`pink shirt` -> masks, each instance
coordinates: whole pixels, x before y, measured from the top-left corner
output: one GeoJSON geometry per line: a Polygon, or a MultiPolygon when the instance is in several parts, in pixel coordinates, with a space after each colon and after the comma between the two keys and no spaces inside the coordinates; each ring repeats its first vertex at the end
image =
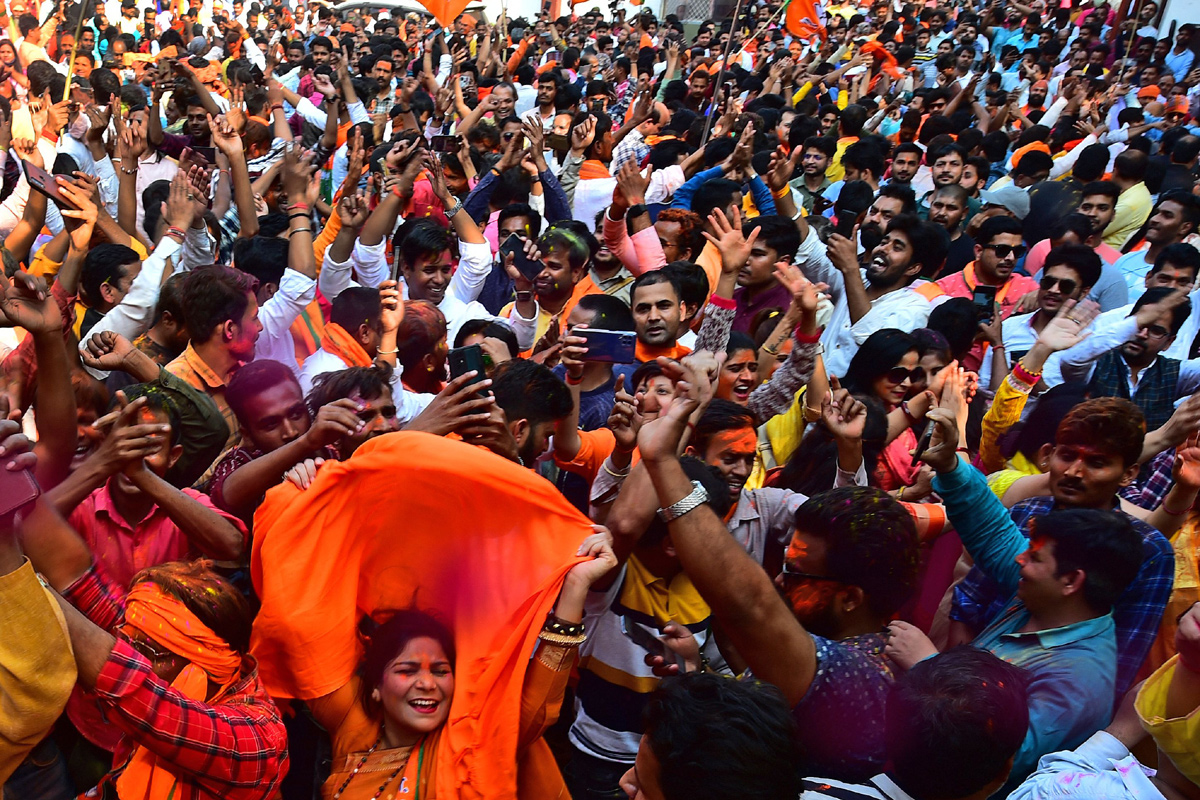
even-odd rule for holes
{"type": "MultiPolygon", "coordinates": [[[[1024,295],[1039,288],[1038,282],[1027,276],[1014,273],[1004,285],[998,288],[996,299],[1001,309],[1001,317],[1006,320],[1013,312],[1024,295]]],[[[949,297],[972,298],[974,293],[974,261],[963,270],[936,281],[938,287],[949,297]]],[[[982,364],[985,348],[983,342],[976,342],[963,360],[962,366],[971,371],[977,371],[982,364]]]]}
{"type": "Polygon", "coordinates": [[[636,233],[631,237],[628,233],[625,220],[611,220],[606,210],[602,218],[602,236],[604,244],[633,275],[638,276],[646,272],[659,269],[667,264],[655,227],[651,226],[636,233]]]}
{"type": "MultiPolygon", "coordinates": [[[[1025,264],[1025,270],[1030,274],[1040,279],[1040,274],[1043,268],[1045,260],[1051,248],[1051,240],[1047,238],[1033,245],[1028,254],[1025,264]]],[[[1106,244],[1102,242],[1093,249],[1104,263],[1110,265],[1114,263],[1123,254],[1106,244]]]]}
{"type": "MultiPolygon", "coordinates": [[[[153,506],[145,518],[135,526],[128,523],[116,509],[107,483],[97,489],[76,507],[68,521],[82,536],[91,550],[102,578],[117,588],[122,595],[127,592],[133,577],[142,569],[171,561],[190,560],[202,555],[161,507],[153,506]]],[[[246,537],[247,529],[239,519],[215,507],[208,495],[184,487],[185,495],[225,518],[246,537]]]]}

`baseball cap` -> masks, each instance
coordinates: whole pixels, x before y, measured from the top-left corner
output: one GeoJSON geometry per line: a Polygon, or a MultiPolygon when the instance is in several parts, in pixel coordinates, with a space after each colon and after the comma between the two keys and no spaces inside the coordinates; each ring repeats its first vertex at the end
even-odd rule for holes
{"type": "Polygon", "coordinates": [[[1139,89],[1136,96],[1140,99],[1148,98],[1155,99],[1160,95],[1160,88],[1156,85],[1150,85],[1139,89]]]}
{"type": "Polygon", "coordinates": [[[1031,203],[1028,193],[1015,186],[1005,186],[998,189],[980,191],[980,198],[983,204],[1000,206],[1010,211],[1019,219],[1023,220],[1029,214],[1031,203]]]}

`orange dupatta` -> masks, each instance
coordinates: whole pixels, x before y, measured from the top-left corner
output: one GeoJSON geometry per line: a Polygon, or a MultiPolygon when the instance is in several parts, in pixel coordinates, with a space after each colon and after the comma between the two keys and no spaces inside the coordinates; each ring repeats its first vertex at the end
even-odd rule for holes
{"type": "Polygon", "coordinates": [[[359,343],[340,325],[331,322],[326,324],[321,345],[322,349],[337,356],[349,367],[367,367],[374,363],[359,343]]]}
{"type": "Polygon", "coordinates": [[[580,168],[579,179],[584,180],[611,178],[611,174],[600,160],[590,159],[583,162],[580,168]]]}
{"type": "Polygon", "coordinates": [[[517,745],[523,683],[538,636],[583,538],[592,532],[590,522],[567,503],[553,485],[523,467],[475,446],[424,433],[398,432],[369,440],[346,462],[325,464],[307,492],[286,483],[271,490],[256,514],[251,576],[263,604],[254,625],[252,645],[264,684],[274,697],[319,698],[344,687],[353,677],[362,654],[355,628],[365,612],[413,606],[435,611],[453,630],[457,652],[455,697],[430,765],[438,799],[541,800],[560,796],[562,781],[546,743],[539,739],[518,757],[517,745]]]}

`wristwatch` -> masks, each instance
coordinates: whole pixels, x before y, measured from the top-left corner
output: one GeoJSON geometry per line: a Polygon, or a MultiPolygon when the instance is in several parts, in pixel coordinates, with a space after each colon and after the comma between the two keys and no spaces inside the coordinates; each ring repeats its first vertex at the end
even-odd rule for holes
{"type": "Polygon", "coordinates": [[[639,203],[628,208],[627,213],[627,217],[631,218],[635,218],[648,212],[647,205],[639,203]]]}
{"type": "Polygon", "coordinates": [[[658,515],[665,522],[669,523],[683,516],[697,508],[708,500],[708,494],[699,481],[692,481],[693,491],[668,507],[658,509],[658,515]]]}

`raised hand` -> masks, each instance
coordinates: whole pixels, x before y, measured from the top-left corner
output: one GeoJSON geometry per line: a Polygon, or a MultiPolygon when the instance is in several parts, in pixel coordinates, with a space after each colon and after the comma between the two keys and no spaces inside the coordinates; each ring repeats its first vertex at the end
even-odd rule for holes
{"type": "Polygon", "coordinates": [[[613,537],[606,527],[593,524],[593,533],[584,539],[577,551],[577,556],[590,558],[588,560],[577,564],[569,570],[565,580],[569,582],[577,582],[581,585],[590,587],[618,565],[618,561],[613,550],[613,537]]]}
{"type": "Polygon", "coordinates": [[[404,317],[405,309],[403,299],[396,280],[389,280],[382,283],[379,288],[381,303],[381,324],[384,332],[394,332],[398,329],[404,317]]]}
{"type": "Polygon", "coordinates": [[[450,381],[418,416],[403,428],[407,431],[422,431],[443,436],[456,431],[465,426],[487,426],[495,402],[487,392],[492,383],[490,379],[472,383],[476,373],[472,370],[450,381]]]}
{"type": "Polygon", "coordinates": [[[888,638],[884,653],[903,670],[909,670],[916,664],[932,655],[936,655],[938,651],[929,638],[918,628],[906,622],[896,620],[888,624],[888,638]]]}
{"type": "Polygon", "coordinates": [[[314,452],[326,447],[334,445],[344,438],[361,432],[366,424],[358,417],[359,405],[354,399],[342,398],[321,407],[311,425],[304,435],[307,447],[314,452]]]}
{"type": "Polygon", "coordinates": [[[867,406],[852,396],[848,390],[841,387],[838,378],[835,376],[830,379],[830,395],[822,400],[821,409],[822,421],[831,434],[836,438],[844,440],[856,440],[862,438],[867,417],[867,406]]]}
{"type": "Polygon", "coordinates": [[[30,163],[40,168],[44,168],[44,161],[36,145],[36,141],[27,139],[18,138],[12,141],[13,148],[21,159],[30,163]]]}
{"type": "Polygon", "coordinates": [[[781,145],[776,150],[772,157],[768,171],[765,177],[769,188],[776,193],[782,192],[787,187],[802,154],[804,148],[798,147],[793,149],[790,156],[785,147],[781,145]]]}
{"type": "Polygon", "coordinates": [[[631,453],[637,444],[637,437],[643,420],[637,409],[637,403],[634,397],[622,390],[618,390],[615,395],[615,403],[608,419],[606,425],[613,433],[616,440],[616,450],[625,453],[631,453]]]}
{"type": "Polygon", "coordinates": [[[106,372],[119,371],[128,372],[136,363],[141,352],[125,337],[111,330],[90,335],[86,342],[86,348],[80,351],[83,364],[93,369],[106,372]]]}
{"type": "Polygon", "coordinates": [[[177,172],[171,183],[164,216],[169,226],[186,230],[191,226],[194,218],[194,198],[185,174],[181,172],[177,172]]]}
{"type": "Polygon", "coordinates": [[[1200,489],[1200,433],[1192,433],[1184,443],[1177,448],[1172,471],[1172,477],[1175,482],[1193,489],[1200,489]]]}
{"type": "Polygon", "coordinates": [[[1093,301],[1087,300],[1080,302],[1068,300],[1062,306],[1053,320],[1048,323],[1038,338],[1038,342],[1057,352],[1074,346],[1091,334],[1086,330],[1100,311],[1099,305],[1093,301]]]}
{"type": "Polygon", "coordinates": [[[225,114],[214,118],[210,113],[207,118],[211,133],[211,138],[215,147],[216,147],[229,158],[233,158],[244,152],[244,146],[241,138],[225,114]]]}
{"type": "Polygon", "coordinates": [[[0,316],[0,325],[23,328],[32,333],[48,333],[62,330],[63,320],[57,304],[43,279],[26,272],[19,271],[9,279],[0,273],[0,316]]]}
{"type": "Polygon", "coordinates": [[[361,228],[369,217],[371,210],[365,196],[361,194],[344,195],[337,204],[336,209],[343,227],[356,230],[361,228]]]}
{"type": "Polygon", "coordinates": [[[734,207],[732,220],[727,218],[722,209],[716,208],[709,216],[709,220],[717,235],[703,231],[704,237],[718,248],[722,255],[722,271],[727,274],[739,271],[748,261],[753,244],[757,239],[762,228],[757,228],[747,237],[743,235],[740,211],[734,207]]]}
{"type": "Polygon", "coordinates": [[[822,293],[828,290],[828,285],[824,283],[813,283],[806,278],[797,266],[785,261],[781,261],[776,263],[773,275],[779,283],[787,288],[792,294],[792,306],[796,311],[806,314],[815,314],[822,297],[822,293]]]}
{"type": "Polygon", "coordinates": [[[619,190],[623,195],[628,206],[644,204],[647,191],[650,184],[650,177],[653,172],[653,166],[648,166],[644,175],[635,161],[631,159],[622,164],[616,177],[619,190]]]}
{"type": "Polygon", "coordinates": [[[574,126],[571,132],[571,147],[572,151],[581,153],[587,149],[595,139],[596,123],[595,117],[589,115],[588,119],[574,126]]]}

